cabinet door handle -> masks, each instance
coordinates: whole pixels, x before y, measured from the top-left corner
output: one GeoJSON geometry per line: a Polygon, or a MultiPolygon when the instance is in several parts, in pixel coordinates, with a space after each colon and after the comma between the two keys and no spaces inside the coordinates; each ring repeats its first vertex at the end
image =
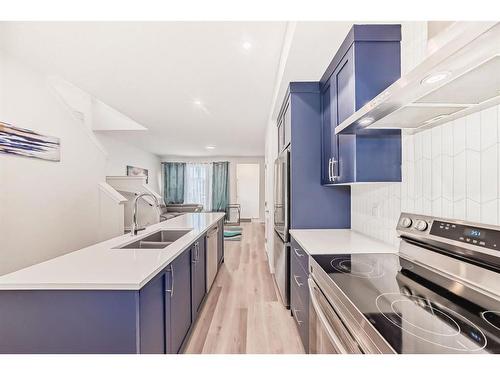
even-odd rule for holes
{"type": "Polygon", "coordinates": [[[300,250],[294,247],[293,249],[295,253],[298,257],[302,257],[305,255],[301,253],[300,250]]]}
{"type": "Polygon", "coordinates": [[[172,264],[170,267],[170,270],[168,271],[171,275],[171,285],[170,289],[165,290],[170,293],[170,296],[173,297],[174,293],[174,269],[172,264]]]}
{"type": "Polygon", "coordinates": [[[298,287],[300,287],[304,285],[305,284],[301,283],[298,281],[299,277],[300,276],[294,275],[293,276],[294,280],[298,287]]]}
{"type": "Polygon", "coordinates": [[[298,325],[302,325],[303,321],[299,320],[298,315],[298,311],[299,311],[301,310],[293,309],[295,319],[298,324],[298,325]]]}
{"type": "Polygon", "coordinates": [[[198,263],[199,259],[199,242],[196,242],[196,260],[198,263]]]}
{"type": "Polygon", "coordinates": [[[197,244],[196,242],[193,246],[192,255],[192,263],[196,263],[197,261],[197,244]]]}
{"type": "Polygon", "coordinates": [[[328,174],[330,183],[332,180],[332,170],[331,166],[332,164],[332,160],[333,159],[329,158],[328,169],[328,174]]]}
{"type": "Polygon", "coordinates": [[[334,159],[336,158],[332,158],[332,168],[331,166],[332,172],[332,180],[334,181],[338,179],[339,177],[339,176],[337,173],[336,175],[334,170],[335,166],[337,166],[337,170],[339,169],[339,165],[337,160],[334,159]]]}

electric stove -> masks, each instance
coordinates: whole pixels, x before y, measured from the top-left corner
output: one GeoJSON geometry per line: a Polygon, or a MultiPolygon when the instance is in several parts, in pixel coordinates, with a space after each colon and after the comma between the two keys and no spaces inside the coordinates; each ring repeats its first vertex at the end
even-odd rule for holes
{"type": "MultiPolygon", "coordinates": [[[[500,251],[495,248],[500,245],[500,228],[411,214],[402,214],[397,229],[401,237],[400,254],[368,254],[312,255],[310,287],[313,303],[311,309],[313,316],[326,317],[326,335],[334,344],[337,353],[500,353],[500,251]],[[319,293],[328,300],[328,304],[317,303],[319,293]]],[[[311,327],[313,341],[317,338],[318,322],[313,320],[311,327]]]]}

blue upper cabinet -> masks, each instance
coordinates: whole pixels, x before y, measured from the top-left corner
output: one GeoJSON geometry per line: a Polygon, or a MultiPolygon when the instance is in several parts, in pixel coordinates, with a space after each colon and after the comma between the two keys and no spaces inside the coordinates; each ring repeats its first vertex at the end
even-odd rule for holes
{"type": "Polygon", "coordinates": [[[320,81],[321,89],[322,135],[322,168],[321,178],[322,184],[369,182],[401,181],[401,142],[400,131],[388,130],[367,130],[363,134],[335,136],[335,127],[354,113],[400,77],[400,48],[401,32],[400,25],[354,25],[320,81]]]}
{"type": "Polygon", "coordinates": [[[291,82],[283,102],[278,123],[282,120],[288,130],[289,135],[290,165],[289,197],[290,217],[290,228],[294,229],[323,228],[350,228],[350,186],[340,186],[333,188],[319,184],[321,156],[321,143],[322,129],[320,84],[316,82],[291,82]]]}

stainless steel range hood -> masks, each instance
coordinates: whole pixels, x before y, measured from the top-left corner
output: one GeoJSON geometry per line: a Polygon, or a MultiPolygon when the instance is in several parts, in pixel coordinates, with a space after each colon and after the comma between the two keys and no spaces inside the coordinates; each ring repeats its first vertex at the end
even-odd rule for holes
{"type": "Polygon", "coordinates": [[[336,127],[336,133],[349,134],[365,129],[378,128],[392,128],[411,129],[416,132],[433,127],[473,112],[500,103],[500,22],[457,22],[441,35],[429,41],[429,49],[428,56],[420,65],[397,81],[336,127]]]}

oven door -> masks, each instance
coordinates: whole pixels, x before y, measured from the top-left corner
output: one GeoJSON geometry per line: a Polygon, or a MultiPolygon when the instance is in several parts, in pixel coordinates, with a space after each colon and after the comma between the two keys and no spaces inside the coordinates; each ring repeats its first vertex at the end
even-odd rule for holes
{"type": "Polygon", "coordinates": [[[358,345],[347,330],[341,320],[316,283],[312,278],[308,278],[308,283],[310,294],[310,308],[309,351],[312,354],[359,354],[363,353],[358,345]]]}

